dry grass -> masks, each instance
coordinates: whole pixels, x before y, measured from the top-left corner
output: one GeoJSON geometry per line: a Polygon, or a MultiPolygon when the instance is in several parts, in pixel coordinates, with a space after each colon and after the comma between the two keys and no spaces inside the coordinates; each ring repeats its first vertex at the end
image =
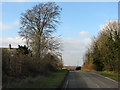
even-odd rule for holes
{"type": "Polygon", "coordinates": [[[68,70],[76,70],[76,66],[63,66],[68,70]]]}
{"type": "Polygon", "coordinates": [[[92,65],[92,61],[88,61],[90,62],[85,62],[82,68],[80,69],[85,70],[96,70],[96,67],[93,63],[92,65]]]}
{"type": "Polygon", "coordinates": [[[41,81],[44,77],[43,75],[41,75],[34,77],[34,78],[29,76],[29,77],[24,78],[26,79],[22,79],[22,80],[17,78],[16,80],[12,80],[15,78],[9,77],[9,82],[6,84],[4,84],[6,85],[2,87],[5,88],[23,88],[24,86],[25,85],[29,83],[30,84],[31,84],[37,81],[41,81]]]}

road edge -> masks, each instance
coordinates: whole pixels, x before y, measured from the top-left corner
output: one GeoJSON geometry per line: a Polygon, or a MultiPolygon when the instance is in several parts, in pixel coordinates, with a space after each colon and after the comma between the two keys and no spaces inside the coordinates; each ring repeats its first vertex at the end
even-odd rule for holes
{"type": "Polygon", "coordinates": [[[89,71],[100,76],[112,81],[118,84],[118,89],[120,89],[120,84],[119,80],[117,81],[112,78],[109,77],[102,74],[97,73],[95,72],[89,71]]]}
{"type": "Polygon", "coordinates": [[[64,78],[61,83],[58,87],[58,88],[56,88],[56,90],[58,90],[59,87],[60,88],[62,89],[65,81],[67,80],[67,78],[69,71],[67,69],[67,72],[64,78]]]}

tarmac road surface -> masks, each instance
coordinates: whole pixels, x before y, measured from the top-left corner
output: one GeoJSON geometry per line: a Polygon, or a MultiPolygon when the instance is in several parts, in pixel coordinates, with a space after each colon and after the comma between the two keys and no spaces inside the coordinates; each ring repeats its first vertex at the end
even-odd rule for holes
{"type": "Polygon", "coordinates": [[[79,88],[87,88],[85,89],[90,88],[108,88],[110,90],[110,88],[114,88],[114,90],[118,90],[118,82],[117,82],[113,80],[98,74],[90,72],[84,71],[69,71],[68,77],[67,78],[65,82],[64,83],[63,88],[68,90],[70,88],[76,88],[80,90],[82,90],[79,88]]]}

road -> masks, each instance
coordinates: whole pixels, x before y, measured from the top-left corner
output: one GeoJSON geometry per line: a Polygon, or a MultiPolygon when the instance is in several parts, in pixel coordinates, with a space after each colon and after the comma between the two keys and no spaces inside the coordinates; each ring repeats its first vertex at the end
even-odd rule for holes
{"type": "Polygon", "coordinates": [[[113,80],[98,74],[90,72],[84,71],[70,71],[66,80],[64,83],[63,87],[64,89],[68,88],[66,89],[73,88],[118,88],[118,83],[117,82],[113,80]]]}

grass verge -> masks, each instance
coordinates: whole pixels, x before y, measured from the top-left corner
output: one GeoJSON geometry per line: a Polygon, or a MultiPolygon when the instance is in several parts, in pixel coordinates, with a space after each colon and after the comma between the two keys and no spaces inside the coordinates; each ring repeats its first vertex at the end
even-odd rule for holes
{"type": "Polygon", "coordinates": [[[104,71],[94,71],[94,72],[102,75],[108,77],[117,81],[119,81],[120,79],[120,75],[119,75],[115,73],[108,72],[104,71]]]}
{"type": "Polygon", "coordinates": [[[25,88],[58,88],[58,87],[64,79],[65,75],[66,75],[67,71],[63,70],[56,72],[54,72],[49,76],[44,77],[41,81],[37,81],[33,83],[25,85],[24,89],[25,88]]]}
{"type": "Polygon", "coordinates": [[[104,76],[108,77],[114,80],[119,81],[120,79],[120,75],[119,75],[116,73],[105,71],[101,71],[89,70],[82,70],[85,71],[92,72],[103,75],[104,76]]]}

